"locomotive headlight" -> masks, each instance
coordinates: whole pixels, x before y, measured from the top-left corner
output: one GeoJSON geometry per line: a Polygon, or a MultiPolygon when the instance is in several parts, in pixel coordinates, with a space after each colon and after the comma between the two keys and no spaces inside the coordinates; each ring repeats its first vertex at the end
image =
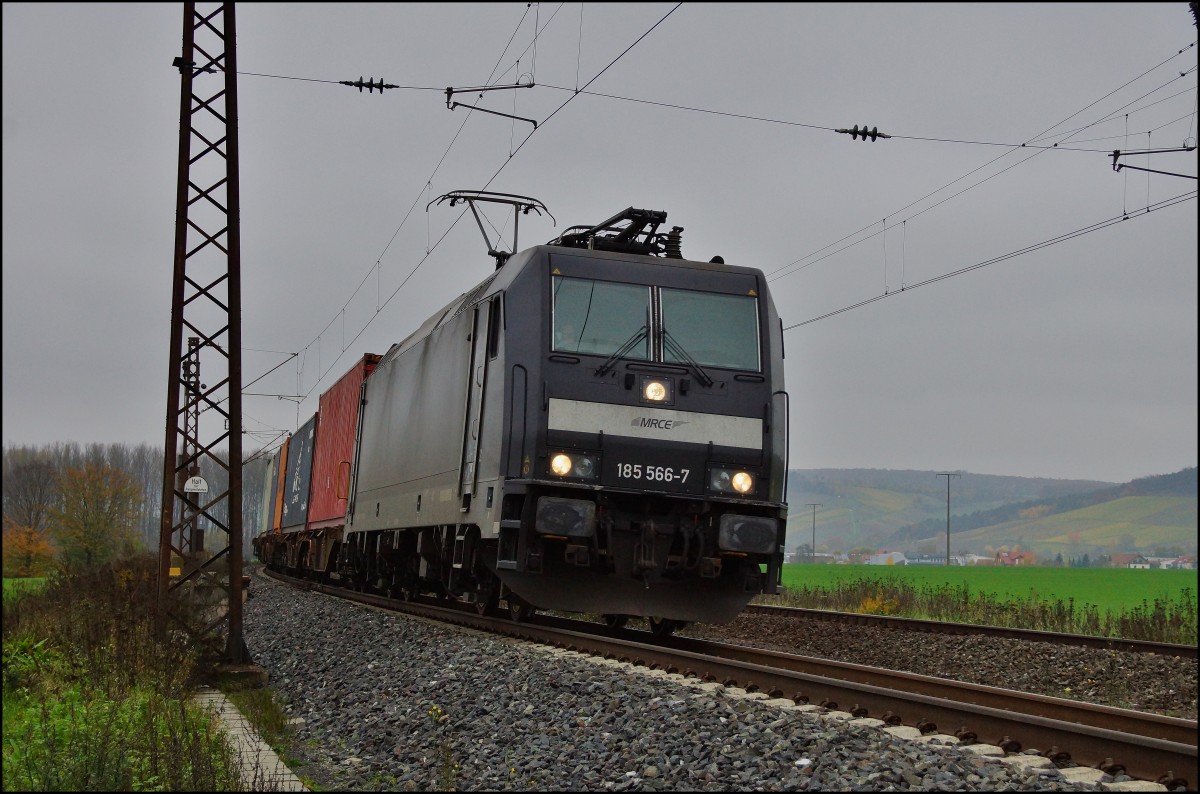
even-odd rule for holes
{"type": "Polygon", "coordinates": [[[645,382],[643,389],[643,395],[646,400],[657,402],[663,402],[667,397],[669,392],[667,386],[663,382],[655,380],[649,380],[645,382]]]}
{"type": "Polygon", "coordinates": [[[753,492],[755,487],[755,477],[749,472],[733,469],[717,468],[711,470],[709,476],[709,487],[713,492],[745,495],[753,492]]]}
{"type": "Polygon", "coordinates": [[[595,471],[594,463],[591,458],[580,456],[574,462],[575,474],[580,477],[589,478],[593,476],[595,471]]]}
{"type": "Polygon", "coordinates": [[[574,452],[559,452],[550,456],[549,463],[550,472],[555,476],[585,479],[595,479],[598,472],[598,465],[596,456],[574,452]]]}

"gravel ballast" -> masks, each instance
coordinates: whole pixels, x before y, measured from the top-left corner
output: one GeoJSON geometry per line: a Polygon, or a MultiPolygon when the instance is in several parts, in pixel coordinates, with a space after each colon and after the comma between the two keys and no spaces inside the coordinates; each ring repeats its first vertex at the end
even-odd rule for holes
{"type": "MultiPolygon", "coordinates": [[[[675,676],[649,674],[632,667],[364,608],[322,594],[296,590],[259,576],[244,610],[244,633],[254,661],[268,670],[273,688],[295,722],[296,744],[291,753],[304,761],[298,771],[326,789],[585,790],[589,791],[658,790],[1096,790],[1096,785],[1068,781],[1058,769],[1006,763],[955,746],[906,741],[877,728],[825,717],[675,676]]],[[[1101,787],[1122,787],[1121,779],[1104,778],[1101,787]]]]}

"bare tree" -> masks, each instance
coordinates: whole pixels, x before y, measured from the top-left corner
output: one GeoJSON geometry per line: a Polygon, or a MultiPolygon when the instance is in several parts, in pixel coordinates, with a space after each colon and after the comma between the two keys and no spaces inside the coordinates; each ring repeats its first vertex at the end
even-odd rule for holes
{"type": "Polygon", "coordinates": [[[57,472],[46,456],[31,448],[11,448],[6,451],[3,481],[3,513],[5,524],[26,527],[36,532],[45,531],[48,514],[57,497],[57,472]]]}

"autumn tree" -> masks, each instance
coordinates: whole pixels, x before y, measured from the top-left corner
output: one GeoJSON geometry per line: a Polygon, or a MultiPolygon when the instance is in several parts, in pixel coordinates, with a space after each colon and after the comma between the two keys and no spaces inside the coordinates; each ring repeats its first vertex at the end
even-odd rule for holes
{"type": "Polygon", "coordinates": [[[10,446],[4,457],[3,498],[3,566],[5,575],[17,577],[41,576],[48,572],[53,559],[54,550],[47,532],[48,516],[57,499],[57,471],[46,456],[31,448],[10,446]]]}
{"type": "Polygon", "coordinates": [[[60,478],[59,486],[60,500],[50,514],[50,525],[64,562],[92,566],[135,552],[140,541],[136,529],[140,517],[141,487],[129,473],[105,463],[88,462],[79,467],[67,468],[60,478]]]}
{"type": "Polygon", "coordinates": [[[6,518],[4,522],[3,539],[3,568],[4,576],[18,578],[43,576],[51,572],[55,553],[46,533],[27,526],[16,525],[6,518]]]}

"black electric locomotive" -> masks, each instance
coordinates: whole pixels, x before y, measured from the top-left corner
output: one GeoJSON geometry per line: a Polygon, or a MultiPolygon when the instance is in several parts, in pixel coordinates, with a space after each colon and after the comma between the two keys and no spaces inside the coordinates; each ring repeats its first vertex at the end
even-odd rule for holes
{"type": "MultiPolygon", "coordinates": [[[[788,400],[784,390],[782,328],[763,275],[758,269],[681,258],[679,227],[660,234],[667,213],[631,208],[594,227],[574,227],[551,242],[511,254],[493,251],[498,269],[385,353],[364,382],[343,527],[308,545],[308,568],[356,586],[404,596],[427,592],[472,601],[484,612],[504,602],[518,621],[539,609],[600,614],[616,627],[631,617],[646,617],[660,634],[686,622],[724,622],[734,618],[756,593],[777,591],[783,557],[788,400]]],[[[526,212],[539,204],[511,196],[505,201],[526,212]]],[[[475,193],[458,200],[495,200],[504,194],[475,193]]]]}

